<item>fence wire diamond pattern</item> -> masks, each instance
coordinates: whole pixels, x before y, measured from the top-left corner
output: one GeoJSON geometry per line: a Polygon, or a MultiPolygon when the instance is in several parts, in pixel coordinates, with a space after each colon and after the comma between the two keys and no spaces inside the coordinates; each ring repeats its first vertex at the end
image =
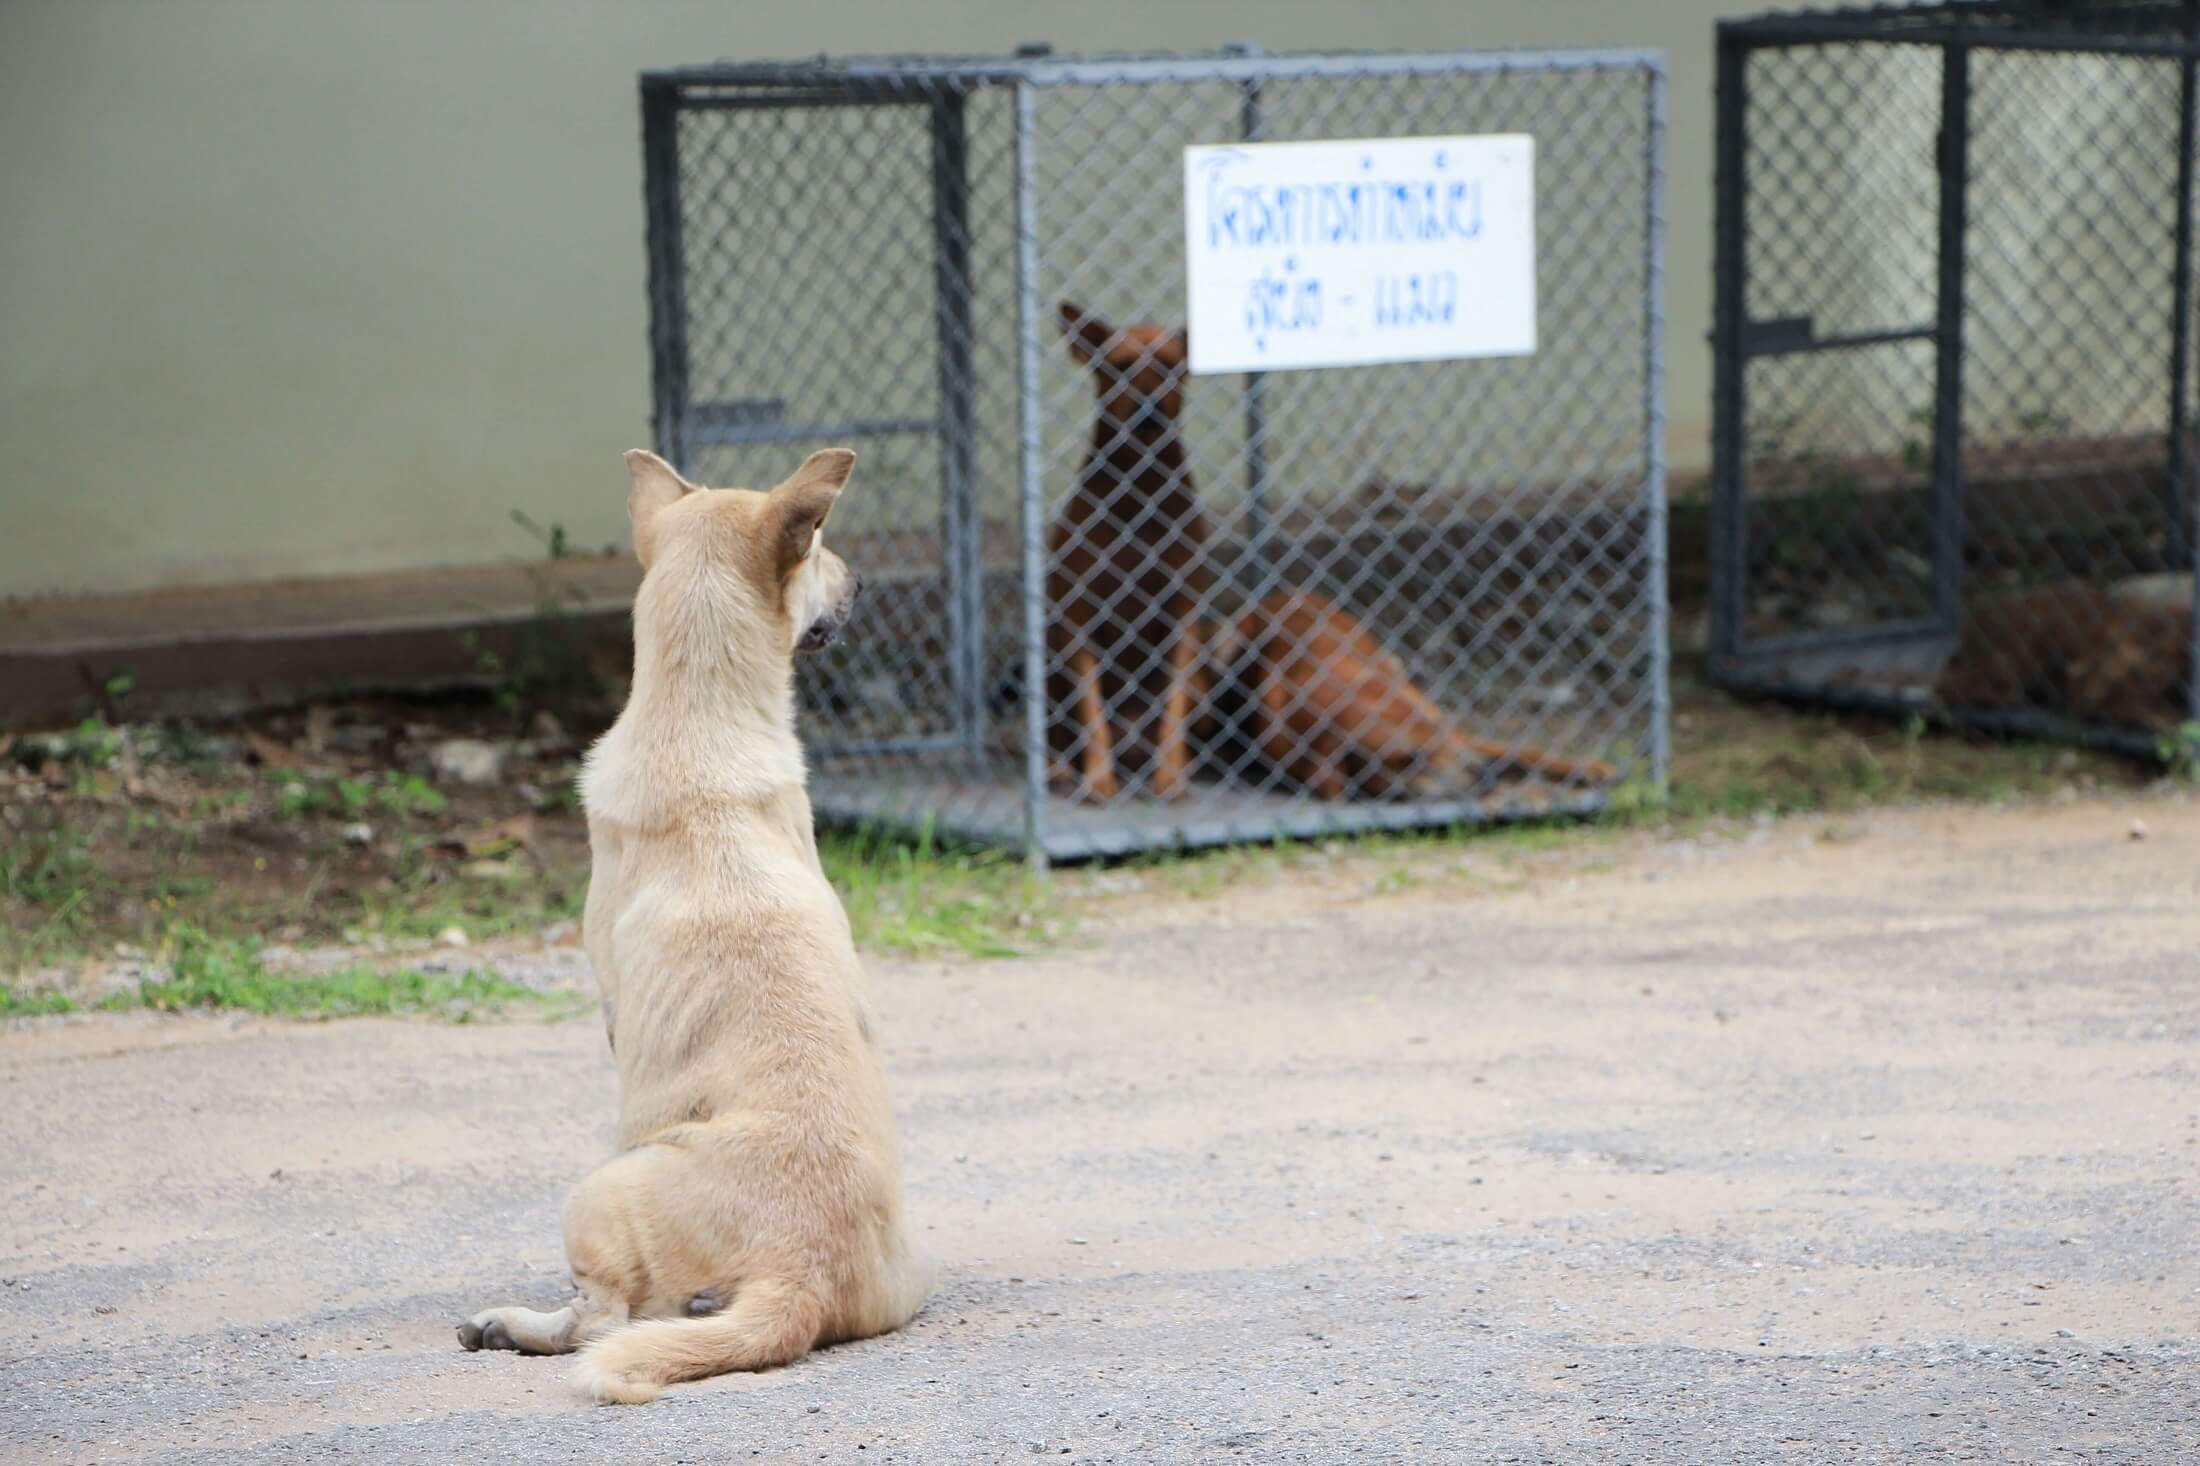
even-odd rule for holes
{"type": "Polygon", "coordinates": [[[860,462],[829,533],[868,587],[853,635],[802,670],[799,690],[820,815],[929,829],[1061,860],[1171,846],[1593,809],[1664,776],[1663,427],[1659,382],[1663,77],[1657,57],[1633,52],[1440,56],[1258,56],[880,60],[648,73],[642,83],[657,435],[661,451],[707,484],[769,485],[815,447],[854,446],[860,462]],[[1182,149],[1192,144],[1529,132],[1536,141],[1538,351],[1524,357],[1194,377],[1187,370],[1182,149]]]}

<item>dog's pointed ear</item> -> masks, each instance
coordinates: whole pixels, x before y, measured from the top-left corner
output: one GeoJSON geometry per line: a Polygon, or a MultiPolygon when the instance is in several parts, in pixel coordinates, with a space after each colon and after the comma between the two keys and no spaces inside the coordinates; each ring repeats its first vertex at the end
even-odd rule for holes
{"type": "Polygon", "coordinates": [[[788,479],[774,489],[771,495],[778,565],[782,571],[805,558],[850,475],[857,456],[849,449],[825,449],[812,454],[788,479]]]}
{"type": "Polygon", "coordinates": [[[662,458],[649,450],[633,449],[623,455],[630,474],[628,505],[633,541],[637,557],[645,570],[650,566],[656,548],[655,519],[662,510],[698,489],[662,458]]]}
{"type": "Polygon", "coordinates": [[[1072,356],[1081,364],[1090,365],[1104,357],[1110,345],[1120,334],[1108,321],[1067,300],[1059,303],[1058,309],[1061,328],[1067,336],[1072,356]]]}

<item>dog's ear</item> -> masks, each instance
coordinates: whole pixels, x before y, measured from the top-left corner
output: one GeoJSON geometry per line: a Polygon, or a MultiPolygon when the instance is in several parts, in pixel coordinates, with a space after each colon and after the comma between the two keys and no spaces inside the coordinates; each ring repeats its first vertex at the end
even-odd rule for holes
{"type": "Polygon", "coordinates": [[[656,545],[654,522],[660,511],[697,489],[662,458],[650,451],[635,448],[623,455],[630,474],[628,502],[631,529],[637,558],[646,571],[653,558],[656,545]]]}
{"type": "Polygon", "coordinates": [[[1058,306],[1060,325],[1068,338],[1071,355],[1081,364],[1090,365],[1105,356],[1108,347],[1120,334],[1110,323],[1073,302],[1063,301],[1058,306]]]}
{"type": "Polygon", "coordinates": [[[857,455],[846,449],[825,449],[810,455],[795,473],[771,492],[771,505],[778,566],[783,571],[807,556],[815,537],[850,476],[857,455]]]}

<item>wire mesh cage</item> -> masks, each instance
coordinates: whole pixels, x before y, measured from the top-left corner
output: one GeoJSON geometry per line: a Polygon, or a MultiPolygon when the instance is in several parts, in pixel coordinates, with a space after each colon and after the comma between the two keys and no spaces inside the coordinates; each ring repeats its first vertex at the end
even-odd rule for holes
{"type": "Polygon", "coordinates": [[[1659,342],[1663,70],[1654,53],[1270,56],[1245,49],[1199,57],[904,59],[719,66],[644,74],[642,94],[656,432],[660,452],[704,483],[769,485],[815,447],[854,446],[860,461],[828,533],[867,587],[849,638],[797,674],[814,807],[825,820],[923,827],[1057,861],[1154,848],[1598,809],[1664,773],[1663,477],[1659,342]],[[1202,144],[1499,135],[1533,137],[1536,348],[1527,354],[1269,371],[1189,372],[1185,150],[1202,144]]]}
{"type": "Polygon", "coordinates": [[[2063,738],[2154,757],[2191,757],[2196,721],[2192,367],[2195,56],[2200,56],[2200,3],[1996,1],[1774,15],[1722,24],[1718,39],[1712,675],[1732,687],[1997,731],[2063,738]]]}

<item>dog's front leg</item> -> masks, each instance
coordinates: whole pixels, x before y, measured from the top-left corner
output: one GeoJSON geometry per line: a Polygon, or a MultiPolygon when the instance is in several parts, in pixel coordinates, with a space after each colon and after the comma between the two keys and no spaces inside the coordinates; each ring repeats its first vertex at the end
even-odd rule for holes
{"type": "Polygon", "coordinates": [[[1097,657],[1090,648],[1080,648],[1071,657],[1071,670],[1078,689],[1079,721],[1085,733],[1081,794],[1096,802],[1112,800],[1118,795],[1112,736],[1106,715],[1097,657]]]}
{"type": "Polygon", "coordinates": [[[1155,793],[1163,799],[1180,799],[1188,793],[1187,772],[1189,760],[1188,743],[1194,663],[1199,649],[1197,636],[1190,624],[1181,628],[1171,649],[1167,693],[1160,724],[1154,782],[1155,793]]]}

